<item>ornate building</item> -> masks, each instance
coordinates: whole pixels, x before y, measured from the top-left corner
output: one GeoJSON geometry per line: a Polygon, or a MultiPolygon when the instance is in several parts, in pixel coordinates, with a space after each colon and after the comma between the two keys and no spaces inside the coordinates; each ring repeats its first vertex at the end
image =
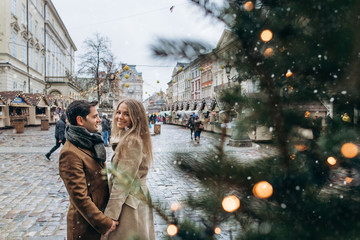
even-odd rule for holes
{"type": "Polygon", "coordinates": [[[74,53],[77,49],[51,0],[2,0],[0,3],[0,16],[1,20],[0,29],[0,91],[22,91],[26,93],[37,93],[58,95],[70,100],[76,96],[82,90],[75,83],[72,78],[74,74],[74,53]]]}

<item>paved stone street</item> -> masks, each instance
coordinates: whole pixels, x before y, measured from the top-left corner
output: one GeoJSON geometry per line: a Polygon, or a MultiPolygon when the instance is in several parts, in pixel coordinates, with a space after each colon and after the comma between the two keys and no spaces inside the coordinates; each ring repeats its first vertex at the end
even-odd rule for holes
{"type": "MultiPolygon", "coordinates": [[[[39,127],[25,128],[25,134],[15,134],[13,129],[0,130],[0,174],[1,178],[0,185],[0,239],[26,239],[30,240],[47,239],[66,239],[66,216],[69,202],[66,190],[58,173],[58,162],[59,148],[51,157],[52,161],[47,161],[44,155],[55,143],[54,132],[54,126],[51,126],[49,131],[41,131],[39,127]]],[[[159,200],[169,205],[174,202],[180,202],[189,194],[197,191],[196,182],[174,168],[173,152],[187,152],[191,154],[200,154],[207,151],[213,142],[219,141],[219,135],[203,132],[201,137],[201,141],[199,145],[190,140],[190,131],[182,127],[171,125],[161,125],[161,135],[152,136],[155,164],[148,177],[148,184],[154,201],[159,200]]],[[[265,145],[256,145],[248,148],[225,147],[226,152],[231,153],[241,161],[252,161],[273,151],[265,145]]],[[[166,233],[166,225],[160,217],[155,215],[155,227],[157,239],[161,239],[166,233]]],[[[112,154],[111,148],[107,148],[109,161],[112,154]]]]}

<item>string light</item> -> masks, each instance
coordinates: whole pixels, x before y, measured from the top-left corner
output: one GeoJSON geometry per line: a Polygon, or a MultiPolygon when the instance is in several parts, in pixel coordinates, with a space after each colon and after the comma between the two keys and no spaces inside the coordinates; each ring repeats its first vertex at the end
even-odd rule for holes
{"type": "Polygon", "coordinates": [[[294,74],[290,71],[292,70],[288,70],[286,74],[286,77],[290,77],[294,74]]]}
{"type": "Polygon", "coordinates": [[[178,229],[174,224],[170,224],[167,228],[167,231],[168,235],[173,236],[174,236],[178,233],[178,229]]]}
{"type": "Polygon", "coordinates": [[[346,143],[342,145],[341,150],[342,155],[347,158],[353,158],[357,156],[359,151],[357,145],[356,145],[353,143],[346,143]]]}
{"type": "Polygon", "coordinates": [[[267,42],[271,40],[273,36],[273,33],[269,30],[267,29],[262,31],[260,36],[262,41],[267,42]]]}
{"type": "Polygon", "coordinates": [[[219,235],[221,233],[221,229],[218,227],[216,227],[214,231],[215,233],[215,234],[219,235]]]}
{"type": "Polygon", "coordinates": [[[266,181],[261,181],[257,183],[256,183],[253,188],[253,192],[254,196],[261,199],[268,198],[273,194],[273,188],[271,184],[266,181]]]}
{"type": "Polygon", "coordinates": [[[240,201],[236,196],[232,195],[230,196],[228,196],[223,199],[222,204],[223,209],[228,212],[233,212],[237,210],[240,206],[240,201]]]}
{"type": "Polygon", "coordinates": [[[254,6],[254,4],[250,1],[246,2],[244,5],[244,9],[249,12],[252,10],[253,10],[254,6]]]}
{"type": "Polygon", "coordinates": [[[335,165],[337,161],[336,160],[334,157],[328,157],[327,160],[328,164],[331,165],[335,165]]]}
{"type": "Polygon", "coordinates": [[[274,54],[274,52],[272,48],[267,48],[264,52],[264,56],[267,57],[272,57],[274,54]]]}

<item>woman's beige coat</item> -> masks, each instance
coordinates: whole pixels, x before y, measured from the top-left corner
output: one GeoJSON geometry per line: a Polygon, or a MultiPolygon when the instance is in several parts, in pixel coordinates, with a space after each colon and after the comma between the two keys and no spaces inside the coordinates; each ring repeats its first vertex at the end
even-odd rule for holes
{"type": "MultiPolygon", "coordinates": [[[[130,237],[139,236],[135,239],[150,240],[156,239],[155,238],[153,216],[153,210],[142,200],[140,194],[130,187],[139,184],[143,193],[150,201],[150,194],[146,182],[146,178],[150,167],[149,164],[150,161],[146,161],[147,157],[143,152],[143,144],[141,139],[134,139],[129,141],[125,151],[120,152],[119,148],[115,148],[114,155],[112,159],[112,163],[117,172],[124,172],[129,176],[130,184],[132,186],[125,186],[116,182],[116,178],[112,175],[110,179],[110,198],[104,213],[111,218],[119,221],[119,224],[114,232],[110,233],[107,239],[112,240],[128,240],[130,237]]],[[[106,240],[106,237],[101,238],[106,240]]]]}

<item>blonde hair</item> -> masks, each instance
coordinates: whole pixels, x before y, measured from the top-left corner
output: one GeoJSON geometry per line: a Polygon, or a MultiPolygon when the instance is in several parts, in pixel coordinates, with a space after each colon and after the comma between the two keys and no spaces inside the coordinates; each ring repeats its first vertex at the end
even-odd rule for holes
{"type": "Polygon", "coordinates": [[[142,103],[135,99],[122,99],[118,104],[114,111],[113,118],[111,139],[111,143],[118,143],[117,149],[125,150],[127,145],[132,139],[141,139],[143,144],[143,151],[148,157],[144,159],[150,160],[149,164],[152,164],[153,161],[152,146],[148,118],[144,107],[142,103]],[[127,106],[131,124],[128,130],[121,129],[117,126],[116,113],[119,107],[123,103],[127,105],[127,106]]]}

